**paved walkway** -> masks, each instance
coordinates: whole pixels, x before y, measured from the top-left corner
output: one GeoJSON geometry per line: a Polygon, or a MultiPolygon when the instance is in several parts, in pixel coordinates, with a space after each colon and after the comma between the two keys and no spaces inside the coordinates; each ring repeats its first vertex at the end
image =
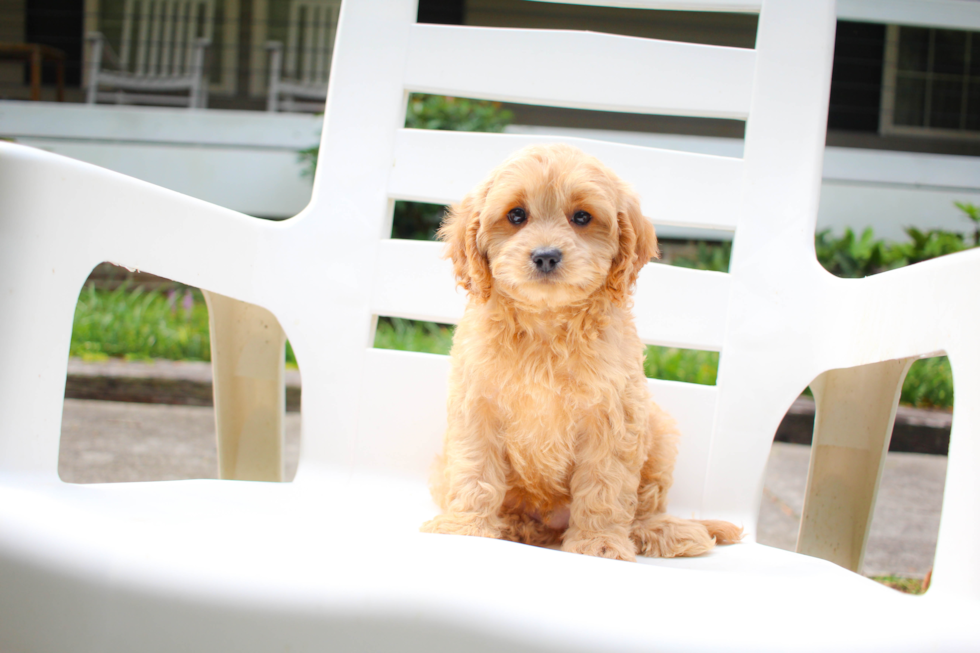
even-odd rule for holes
{"type": "MultiPolygon", "coordinates": [[[[217,470],[213,408],[67,399],[65,403],[59,471],[63,480],[77,483],[214,478],[217,470]]],[[[870,575],[890,574],[922,577],[930,568],[935,550],[946,465],[946,457],[906,453],[889,453],[874,519],[864,572],[870,575]]],[[[809,457],[809,446],[775,442],[768,467],[760,519],[760,542],[781,548],[793,550],[799,525],[809,457]]],[[[299,413],[286,414],[286,479],[294,477],[299,453],[299,413]]]]}

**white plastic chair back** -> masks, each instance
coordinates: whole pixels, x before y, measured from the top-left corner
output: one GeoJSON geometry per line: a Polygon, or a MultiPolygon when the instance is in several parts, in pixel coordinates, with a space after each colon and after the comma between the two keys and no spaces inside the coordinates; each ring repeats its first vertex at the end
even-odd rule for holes
{"type": "Polygon", "coordinates": [[[542,137],[403,129],[407,93],[420,92],[587,109],[737,119],[747,119],[745,157],[740,159],[570,139],[572,143],[599,157],[640,192],[644,213],[657,223],[736,231],[731,275],[650,264],[638,284],[635,312],[642,339],[649,344],[722,351],[717,387],[651,380],[652,394],[679,419],[684,436],[671,506],[678,512],[753,522],[761,479],[773,433],[787,407],[812,378],[794,378],[764,410],[750,402],[747,434],[732,399],[747,384],[729,349],[739,347],[739,335],[730,333],[733,280],[752,276],[743,252],[755,250],[791,226],[797,242],[781,242],[780,248],[797,248],[792,268],[813,265],[812,238],[819,186],[835,16],[831,3],[784,4],[777,1],[763,11],[756,50],[657,41],[586,32],[491,29],[414,24],[414,6],[391,1],[384,9],[345,5],[312,205],[295,228],[324,234],[302,240],[327,248],[321,255],[346,281],[325,283],[321,292],[342,292],[353,313],[343,321],[361,325],[363,353],[337,337],[328,339],[342,349],[331,359],[360,381],[337,390],[330,426],[315,430],[322,442],[307,441],[306,454],[317,460],[335,460],[343,451],[357,465],[423,475],[438,447],[444,426],[444,402],[431,400],[434,385],[443,393],[446,360],[368,348],[374,333],[368,328],[377,314],[455,323],[465,305],[437,244],[389,239],[392,203],[398,199],[440,203],[456,202],[510,153],[542,137]],[[736,476],[727,473],[734,460],[715,457],[731,440],[739,450],[736,476]],[[338,222],[320,217],[355,214],[362,219],[338,222]],[[809,28],[798,33],[791,25],[805,20],[809,28]],[[326,236],[333,228],[342,228],[343,238],[326,236]],[[774,197],[793,197],[792,202],[772,202],[774,197]]]}

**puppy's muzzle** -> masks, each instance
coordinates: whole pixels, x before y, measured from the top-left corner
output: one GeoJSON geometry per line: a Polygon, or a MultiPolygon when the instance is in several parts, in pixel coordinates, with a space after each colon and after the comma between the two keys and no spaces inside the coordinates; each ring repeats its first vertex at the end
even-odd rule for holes
{"type": "Polygon", "coordinates": [[[531,252],[531,259],[537,270],[545,274],[548,274],[554,271],[562,260],[562,253],[560,249],[552,247],[546,248],[537,248],[531,252]]]}

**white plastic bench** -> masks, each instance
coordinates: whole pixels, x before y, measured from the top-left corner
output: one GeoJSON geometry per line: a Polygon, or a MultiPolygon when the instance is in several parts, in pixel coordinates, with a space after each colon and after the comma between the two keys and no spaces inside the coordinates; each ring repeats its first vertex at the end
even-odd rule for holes
{"type": "MultiPolygon", "coordinates": [[[[0,142],[0,631],[0,651],[56,651],[589,650],[596,651],[977,650],[980,646],[980,490],[980,404],[971,400],[979,391],[980,250],[962,253],[863,280],[838,280],[817,265],[813,245],[835,21],[832,1],[765,0],[755,51],[579,33],[416,25],[412,0],[347,1],[343,6],[313,200],[298,217],[281,223],[261,221],[85,164],[0,142]],[[696,558],[623,563],[489,539],[419,534],[418,526],[435,512],[426,488],[427,470],[443,435],[447,360],[439,356],[372,349],[376,315],[454,322],[465,305],[436,243],[389,240],[393,201],[455,201],[507,154],[535,139],[517,136],[402,130],[409,91],[600,109],[748,119],[742,160],[575,140],[636,186],[653,221],[735,230],[730,274],[648,265],[639,283],[635,314],[645,342],[722,351],[717,387],[650,380],[655,399],[677,417],[684,435],[670,508],[678,515],[729,519],[745,525],[749,540],[696,558]],[[60,420],[73,309],[88,271],[106,259],[206,289],[212,308],[222,478],[273,479],[281,477],[282,326],[295,350],[303,373],[303,439],[299,471],[293,483],[218,480],[70,486],[57,478],[60,420]],[[899,594],[857,574],[901,380],[911,360],[940,352],[950,355],[959,397],[952,430],[946,491],[932,586],[924,598],[899,594]],[[803,525],[798,555],[753,543],[764,470],[774,432],[788,406],[809,383],[815,388],[818,415],[803,525]]],[[[632,5],[709,9],[704,1],[636,2],[632,5]]],[[[750,2],[714,1],[709,8],[760,9],[750,2]]]]}

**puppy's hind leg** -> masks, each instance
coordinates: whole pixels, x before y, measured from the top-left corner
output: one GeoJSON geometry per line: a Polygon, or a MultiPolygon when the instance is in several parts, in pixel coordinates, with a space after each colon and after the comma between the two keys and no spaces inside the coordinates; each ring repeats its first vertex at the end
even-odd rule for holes
{"type": "Polygon", "coordinates": [[[702,555],[713,548],[716,541],[704,524],[693,520],[688,520],[665,514],[649,516],[634,523],[631,535],[637,547],[638,554],[643,556],[667,558],[695,556],[702,555]]]}
{"type": "Polygon", "coordinates": [[[701,524],[707,529],[709,534],[715,539],[717,544],[726,545],[740,542],[743,536],[743,529],[729,522],[718,520],[693,520],[701,524]]]}

